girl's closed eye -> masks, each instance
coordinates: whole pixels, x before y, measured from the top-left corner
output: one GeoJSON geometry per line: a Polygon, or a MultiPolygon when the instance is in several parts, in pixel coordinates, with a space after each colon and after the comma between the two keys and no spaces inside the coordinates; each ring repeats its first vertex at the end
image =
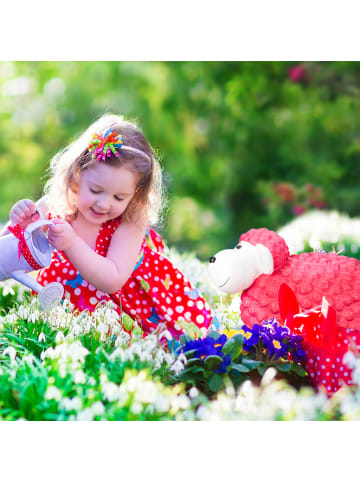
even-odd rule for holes
{"type": "MultiPolygon", "coordinates": [[[[101,190],[97,190],[93,188],[89,188],[92,193],[96,194],[100,194],[102,192],[101,190]]],[[[123,201],[124,199],[120,197],[115,195],[114,198],[118,201],[123,201]]]]}

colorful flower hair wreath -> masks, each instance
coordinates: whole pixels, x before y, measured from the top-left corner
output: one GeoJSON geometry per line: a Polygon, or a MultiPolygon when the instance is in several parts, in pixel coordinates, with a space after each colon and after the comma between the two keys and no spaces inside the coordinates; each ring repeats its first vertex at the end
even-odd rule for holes
{"type": "Polygon", "coordinates": [[[110,157],[112,154],[119,158],[119,155],[116,149],[120,149],[123,144],[123,139],[121,135],[117,135],[115,131],[111,129],[106,131],[104,136],[97,134],[92,134],[93,139],[90,144],[88,148],[89,151],[92,152],[92,157],[96,158],[99,161],[105,161],[105,156],[110,157]]]}
{"type": "Polygon", "coordinates": [[[118,135],[114,129],[108,129],[103,136],[99,134],[92,134],[92,138],[93,138],[88,147],[88,151],[92,153],[92,157],[97,159],[99,161],[105,161],[107,157],[111,157],[112,153],[115,157],[119,157],[119,152],[118,154],[117,149],[121,149],[130,151],[138,154],[145,158],[151,163],[151,158],[144,152],[140,150],[133,147],[124,145],[123,137],[119,133],[118,135]]]}

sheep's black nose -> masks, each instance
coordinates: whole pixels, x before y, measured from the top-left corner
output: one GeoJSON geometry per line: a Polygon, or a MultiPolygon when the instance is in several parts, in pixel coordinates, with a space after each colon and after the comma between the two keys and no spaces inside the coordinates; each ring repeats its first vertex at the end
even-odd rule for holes
{"type": "Polygon", "coordinates": [[[210,263],[214,263],[216,261],[216,257],[215,256],[211,256],[213,257],[210,257],[209,261],[210,263]]]}

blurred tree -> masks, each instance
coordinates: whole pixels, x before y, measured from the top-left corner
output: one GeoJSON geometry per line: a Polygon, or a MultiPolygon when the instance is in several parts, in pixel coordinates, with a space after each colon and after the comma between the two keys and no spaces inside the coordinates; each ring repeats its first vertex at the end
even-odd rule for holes
{"type": "Polygon", "coordinates": [[[167,241],[181,249],[191,249],[204,259],[217,250],[235,245],[240,233],[254,227],[264,226],[273,229],[290,220],[296,206],[284,201],[284,186],[291,186],[298,197],[300,209],[311,209],[311,203],[320,200],[324,205],[357,216],[360,194],[357,184],[360,173],[360,127],[359,110],[360,62],[0,62],[0,125],[2,132],[0,139],[0,220],[6,220],[11,204],[23,197],[37,198],[41,195],[45,174],[50,158],[105,111],[120,113],[138,121],[148,139],[159,153],[164,169],[170,202],[163,228],[167,241]]]}

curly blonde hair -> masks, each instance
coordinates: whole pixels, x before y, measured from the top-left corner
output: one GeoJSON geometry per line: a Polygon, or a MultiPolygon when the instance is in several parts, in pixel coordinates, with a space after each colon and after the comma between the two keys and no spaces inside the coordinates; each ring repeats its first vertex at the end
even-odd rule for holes
{"type": "Polygon", "coordinates": [[[53,157],[50,162],[49,172],[50,176],[45,185],[44,191],[49,210],[54,215],[58,215],[71,221],[77,217],[76,194],[78,190],[81,174],[87,169],[95,166],[99,161],[92,156],[88,149],[93,134],[104,135],[107,130],[111,129],[123,137],[124,145],[135,150],[118,149],[119,157],[112,156],[106,158],[106,165],[118,167],[122,166],[136,174],[138,181],[136,190],[134,195],[122,216],[123,220],[139,223],[153,225],[159,222],[162,209],[165,203],[165,194],[163,189],[161,168],[154,152],[139,128],[135,123],[126,120],[121,116],[110,114],[104,114],[97,120],[79,137],[68,146],[53,157]]]}

